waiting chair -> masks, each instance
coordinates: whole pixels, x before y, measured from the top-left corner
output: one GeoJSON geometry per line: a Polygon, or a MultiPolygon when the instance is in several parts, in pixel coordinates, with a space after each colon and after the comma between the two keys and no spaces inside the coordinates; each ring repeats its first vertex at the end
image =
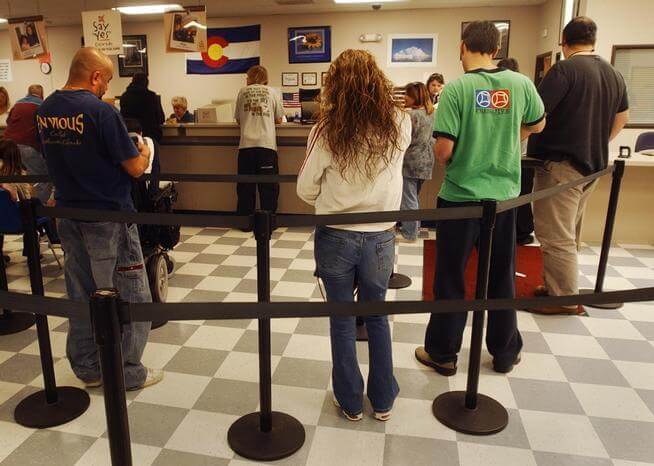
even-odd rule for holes
{"type": "MultiPolygon", "coordinates": [[[[9,192],[0,188],[0,234],[23,234],[24,232],[18,203],[14,202],[11,198],[9,192]]],[[[46,234],[48,248],[50,249],[60,269],[63,268],[59,258],[54,249],[49,237],[46,234]]],[[[50,220],[44,216],[37,218],[37,229],[43,229],[50,220]]]]}
{"type": "Polygon", "coordinates": [[[650,150],[654,149],[654,131],[644,132],[639,135],[636,142],[635,148],[635,152],[640,152],[644,150],[650,150]]]}

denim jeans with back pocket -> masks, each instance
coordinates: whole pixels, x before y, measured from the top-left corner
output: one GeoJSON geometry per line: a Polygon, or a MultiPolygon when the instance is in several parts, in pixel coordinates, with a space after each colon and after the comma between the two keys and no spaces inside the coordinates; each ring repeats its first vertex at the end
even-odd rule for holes
{"type": "MultiPolygon", "coordinates": [[[[355,273],[358,279],[358,300],[363,301],[384,301],[394,262],[394,235],[391,231],[373,232],[357,232],[318,226],[315,236],[315,254],[318,275],[323,281],[329,301],[352,302],[355,273]]],[[[333,365],[332,377],[335,396],[342,408],[351,415],[362,412],[364,384],[356,356],[356,339],[355,316],[336,316],[330,318],[330,331],[333,365]]],[[[400,389],[393,374],[391,339],[387,316],[369,316],[363,318],[367,327],[370,365],[367,388],[367,394],[375,411],[382,412],[391,409],[400,389]]]]}
{"type": "MultiPolygon", "coordinates": [[[[117,288],[123,301],[138,303],[151,302],[151,295],[138,234],[137,226],[110,222],[82,222],[66,219],[58,219],[57,224],[63,250],[65,254],[65,278],[68,297],[73,300],[87,302],[94,291],[99,288],[117,288]]],[[[90,382],[100,379],[99,359],[92,329],[89,320],[70,319],[67,343],[67,355],[74,373],[81,381],[90,382]]],[[[145,380],[147,371],[141,360],[151,326],[151,322],[134,322],[123,327],[122,338],[125,384],[128,389],[139,387],[145,380]]]]}

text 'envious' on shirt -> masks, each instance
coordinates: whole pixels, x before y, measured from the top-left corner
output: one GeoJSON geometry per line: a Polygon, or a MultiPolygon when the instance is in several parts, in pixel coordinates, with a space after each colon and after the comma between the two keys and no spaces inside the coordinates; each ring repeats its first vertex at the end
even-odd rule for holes
{"type": "Polygon", "coordinates": [[[283,108],[279,93],[269,86],[255,84],[242,88],[239,92],[236,102],[234,118],[240,123],[241,135],[239,148],[248,148],[259,147],[277,150],[275,120],[283,118],[283,108]]]}
{"type": "Polygon", "coordinates": [[[132,179],[123,168],[121,163],[138,155],[138,150],[129,136],[121,116],[115,108],[103,102],[89,91],[83,90],[64,90],[55,92],[43,102],[37,113],[37,125],[49,173],[55,185],[57,205],[63,207],[92,208],[111,210],[134,210],[131,194],[132,179]]]}
{"type": "Polygon", "coordinates": [[[521,169],[520,129],[522,125],[535,125],[544,118],[544,107],[534,85],[526,76],[500,68],[489,70],[481,69],[467,72],[464,76],[447,84],[441,94],[437,111],[434,130],[438,137],[444,137],[455,141],[454,151],[446,169],[446,175],[439,196],[448,201],[455,202],[477,201],[485,199],[505,200],[519,196],[521,169]]]}

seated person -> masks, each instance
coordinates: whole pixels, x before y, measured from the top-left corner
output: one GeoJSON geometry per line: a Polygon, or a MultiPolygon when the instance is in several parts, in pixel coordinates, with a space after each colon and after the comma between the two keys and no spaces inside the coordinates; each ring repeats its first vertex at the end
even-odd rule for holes
{"type": "Polygon", "coordinates": [[[172,98],[171,103],[172,104],[174,113],[170,115],[165,124],[194,123],[194,118],[193,114],[188,111],[188,102],[186,98],[182,96],[176,96],[172,98]]]}
{"type": "MultiPolygon", "coordinates": [[[[20,152],[18,146],[12,140],[0,139],[0,176],[8,176],[25,175],[26,173],[22,165],[20,152]]],[[[6,190],[13,201],[17,201],[31,198],[32,186],[27,183],[0,183],[0,188],[6,190]]]]}

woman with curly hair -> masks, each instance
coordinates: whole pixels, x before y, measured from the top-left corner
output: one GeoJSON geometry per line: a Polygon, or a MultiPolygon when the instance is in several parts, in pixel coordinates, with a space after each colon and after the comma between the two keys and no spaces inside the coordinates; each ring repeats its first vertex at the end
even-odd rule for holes
{"type": "MultiPolygon", "coordinates": [[[[361,50],[345,50],[330,66],[321,96],[321,105],[318,123],[310,132],[306,158],[298,178],[297,193],[306,202],[315,206],[316,214],[331,214],[399,210],[402,194],[402,167],[403,155],[411,141],[411,119],[392,99],[393,85],[382,72],[369,52],[361,50]]],[[[315,255],[318,275],[324,283],[328,301],[352,302],[356,276],[359,301],[384,301],[394,261],[394,221],[371,224],[355,224],[318,227],[315,234],[315,255]]],[[[355,317],[330,317],[333,369],[334,401],[348,420],[355,421],[362,419],[364,382],[357,362],[355,340],[355,317]]],[[[364,320],[368,331],[370,360],[367,395],[373,406],[375,419],[388,421],[399,388],[393,374],[390,330],[386,316],[366,316],[364,320]]]]}

